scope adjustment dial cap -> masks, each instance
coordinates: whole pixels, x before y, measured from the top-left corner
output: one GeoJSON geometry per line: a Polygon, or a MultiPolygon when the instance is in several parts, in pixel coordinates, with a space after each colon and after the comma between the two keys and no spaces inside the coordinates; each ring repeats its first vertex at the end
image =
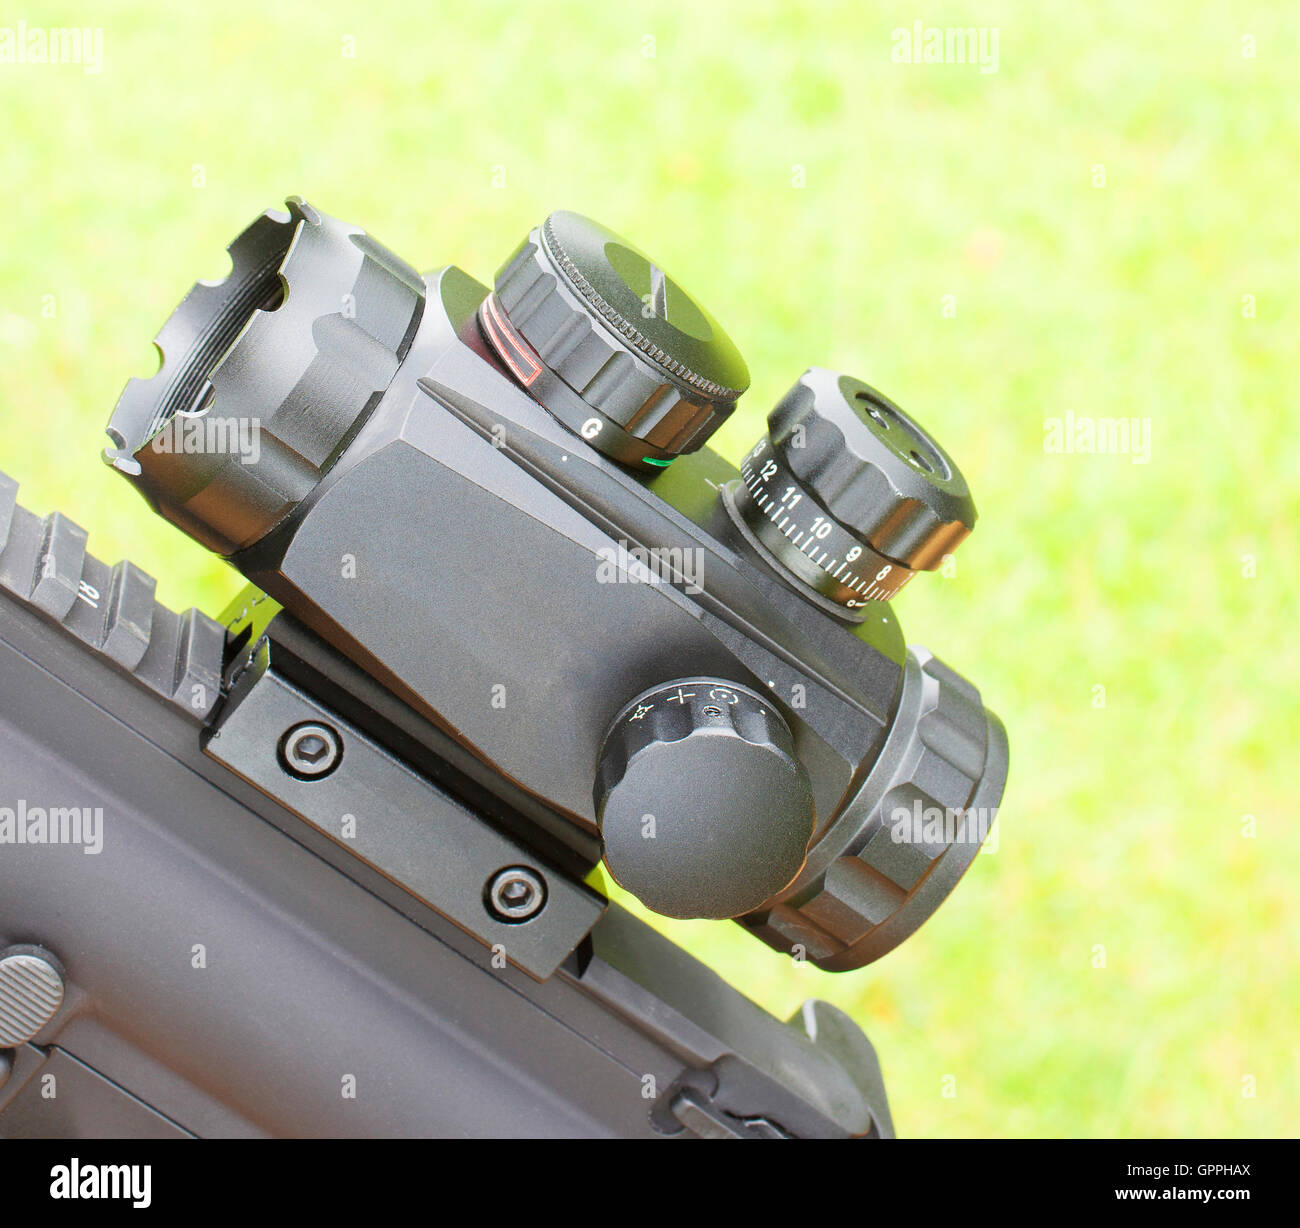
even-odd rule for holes
{"type": "Polygon", "coordinates": [[[967,483],[954,462],[926,430],[885,396],[859,379],[822,368],[809,368],[769,414],[768,423],[772,447],[796,478],[839,523],[885,558],[915,570],[933,570],[973,529],[977,514],[967,483]]]}
{"type": "Polygon", "coordinates": [[[655,262],[612,231],[579,214],[557,210],[529,235],[496,275],[494,293],[485,300],[478,317],[487,340],[534,397],[599,450],[624,463],[650,468],[699,448],[730,413],[749,383],[749,372],[738,350],[716,320],[655,262]]]}
{"type": "Polygon", "coordinates": [[[594,798],[607,867],[617,882],[658,913],[681,918],[727,918],[740,915],[786,887],[802,868],[814,824],[814,800],[806,771],[796,756],[789,728],[767,695],[719,678],[694,677],[676,680],[642,693],[622,710],[610,728],[601,750],[594,798]]]}

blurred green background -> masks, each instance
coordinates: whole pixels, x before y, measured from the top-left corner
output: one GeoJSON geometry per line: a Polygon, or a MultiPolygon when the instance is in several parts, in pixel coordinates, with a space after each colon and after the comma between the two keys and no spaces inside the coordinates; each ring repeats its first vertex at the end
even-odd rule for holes
{"type": "Polygon", "coordinates": [[[910,1135],[1267,1135],[1296,1133],[1300,836],[1294,822],[1300,675],[1296,643],[1300,447],[1293,390],[1297,327],[1298,30],[1294,6],[898,4],[378,4],[75,5],[31,2],[0,25],[102,27],[103,66],[0,64],[4,244],[0,245],[0,460],[35,511],[63,510],[88,527],[100,557],[130,556],[159,578],[164,601],[218,611],[239,580],[160,521],[98,461],[103,426],[125,378],[154,369],[149,339],[193,279],[224,274],[223,247],[254,214],[292,192],[365,227],[422,269],[453,261],[486,281],[529,227],[557,206],[588,212],[653,252],[709,305],[749,358],[754,389],[714,444],[733,458],[758,435],[767,408],[807,364],[832,365],[869,379],[928,424],[958,458],[982,516],[951,577],[921,576],[897,602],[905,631],[977,683],[1010,730],[1013,766],[994,853],[981,856],[945,908],[903,947],[861,973],[832,977],[790,963],[725,923],[663,925],[761,1004],[785,1016],[814,994],[850,1009],[880,1050],[899,1132],[910,1135]],[[1150,458],[1048,452],[1048,421],[1069,412],[1150,422],[1150,458]],[[916,23],[997,30],[996,72],[966,63],[895,63],[896,32],[916,23]]]}

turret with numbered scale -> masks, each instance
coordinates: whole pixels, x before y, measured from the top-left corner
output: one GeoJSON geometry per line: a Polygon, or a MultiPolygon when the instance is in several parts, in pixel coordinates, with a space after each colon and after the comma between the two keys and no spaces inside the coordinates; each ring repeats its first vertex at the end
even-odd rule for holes
{"type": "Polygon", "coordinates": [[[965,479],[949,456],[915,420],[873,388],[852,377],[821,368],[810,368],[769,414],[769,431],[741,462],[740,480],[728,493],[728,507],[747,539],[778,570],[793,577],[805,593],[840,615],[859,618],[868,601],[892,599],[917,570],[934,570],[972,530],[977,515],[965,479]]]}

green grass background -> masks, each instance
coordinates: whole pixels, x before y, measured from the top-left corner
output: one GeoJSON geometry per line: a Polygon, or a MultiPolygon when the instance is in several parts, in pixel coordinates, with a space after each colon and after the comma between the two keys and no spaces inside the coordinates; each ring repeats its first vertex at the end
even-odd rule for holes
{"type": "Polygon", "coordinates": [[[1297,650],[1296,188],[1300,41],[1294,6],[1145,4],[501,4],[51,4],[33,0],[0,24],[102,26],[105,67],[1,65],[0,466],[22,480],[28,507],[64,510],[89,528],[98,555],[131,557],[156,575],[168,603],[219,609],[238,579],[160,521],[98,461],[102,429],[125,377],[153,369],[149,339],[194,278],[224,273],[223,247],[253,215],[292,192],[363,226],[422,268],[453,261],[486,281],[525,231],[556,206],[591,213],[659,256],[726,323],[754,370],[754,389],[715,443],[733,458],[759,433],[765,411],[806,364],[832,365],[867,378],[916,413],[954,452],[975,490],[982,520],[951,578],[920,577],[896,604],[906,631],[976,682],[1010,729],[1013,762],[995,854],[982,856],[938,917],[877,966],[836,978],[795,966],[724,923],[664,926],[759,1002],[784,1015],[814,994],[849,1008],[879,1047],[900,1132],[911,1135],[1267,1135],[1296,1133],[1300,835],[1296,832],[1297,650]],[[1044,419],[1066,413],[1151,418],[1152,459],[1045,454],[1044,419]],[[913,23],[998,28],[999,69],[891,63],[892,31],[913,23]]]}

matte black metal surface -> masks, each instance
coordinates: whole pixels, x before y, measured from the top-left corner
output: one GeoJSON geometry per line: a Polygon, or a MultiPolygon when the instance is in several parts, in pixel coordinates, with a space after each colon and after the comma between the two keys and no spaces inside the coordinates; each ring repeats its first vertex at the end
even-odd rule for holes
{"type": "Polygon", "coordinates": [[[335,844],[201,753],[196,726],[117,666],[25,604],[0,593],[0,749],[5,799],[58,798],[103,808],[103,849],[29,844],[5,848],[0,860],[0,944],[40,937],[66,966],[70,992],[57,1016],[18,1057],[0,1093],[0,1138],[11,1131],[3,1106],[28,1082],[28,1049],[42,1062],[53,1045],[112,1086],[60,1106],[60,1117],[14,1116],[13,1132],[50,1129],[76,1138],[142,1132],[122,1115],[137,1100],[158,1128],[215,1136],[657,1136],[651,1117],[657,1101],[689,1068],[719,1066],[718,1091],[739,1119],[769,1116],[794,1133],[837,1136],[889,1129],[887,1108],[855,1068],[863,1056],[774,1021],[682,952],[615,908],[594,929],[591,946],[542,984],[515,969],[349,856],[330,862],[335,844]]]}
{"type": "Polygon", "coordinates": [[[271,670],[265,646],[255,662],[243,672],[219,721],[205,740],[205,753],[266,793],[504,957],[540,980],[550,975],[588,933],[605,908],[605,900],[588,889],[534,863],[528,867],[545,883],[545,907],[521,924],[500,922],[485,904],[485,891],[500,869],[533,863],[532,855],[397,760],[358,729],[271,670]],[[319,778],[298,778],[285,771],[273,751],[288,730],[305,725],[332,730],[341,748],[337,769],[319,778]]]}

